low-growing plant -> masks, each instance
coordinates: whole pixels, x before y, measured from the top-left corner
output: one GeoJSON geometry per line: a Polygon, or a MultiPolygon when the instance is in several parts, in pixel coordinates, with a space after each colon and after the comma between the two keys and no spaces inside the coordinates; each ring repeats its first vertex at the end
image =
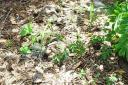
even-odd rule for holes
{"type": "Polygon", "coordinates": [[[52,60],[53,60],[54,63],[60,65],[62,62],[63,64],[63,61],[67,59],[69,55],[68,51],[67,50],[66,48],[64,51],[65,52],[60,52],[56,54],[55,55],[52,60]]]}
{"type": "Polygon", "coordinates": [[[25,36],[32,33],[32,23],[27,23],[29,24],[26,24],[21,28],[20,33],[19,33],[21,37],[25,36]]]}
{"type": "Polygon", "coordinates": [[[28,45],[24,45],[20,48],[20,52],[23,54],[27,54],[31,53],[31,51],[28,45]]]}
{"type": "Polygon", "coordinates": [[[13,46],[14,42],[12,39],[11,39],[7,40],[7,42],[5,44],[6,47],[9,48],[13,46]]]}
{"type": "Polygon", "coordinates": [[[95,18],[94,7],[94,0],[91,0],[90,9],[90,26],[94,25],[93,24],[94,18],[95,18]]]}
{"type": "Polygon", "coordinates": [[[93,37],[92,35],[90,42],[94,49],[96,50],[100,50],[101,48],[102,42],[103,44],[104,38],[103,37],[94,35],[93,37]]]}
{"type": "Polygon", "coordinates": [[[112,48],[106,45],[105,45],[103,46],[102,46],[101,50],[100,59],[105,60],[109,58],[110,56],[111,58],[112,52],[112,48]]]}
{"type": "MultiPolygon", "coordinates": [[[[25,36],[33,34],[32,33],[32,23],[28,23],[24,25],[23,25],[19,33],[21,37],[25,37],[25,36]]],[[[32,52],[31,51],[29,45],[30,44],[25,45],[27,44],[21,46],[23,47],[20,48],[20,52],[23,54],[27,54],[32,52]]],[[[33,40],[33,39],[32,38],[32,40],[33,40]]]]}
{"type": "Polygon", "coordinates": [[[105,40],[104,39],[103,37],[94,35],[94,36],[91,37],[91,42],[92,44],[101,43],[105,40]]]}
{"type": "Polygon", "coordinates": [[[40,49],[43,49],[39,51],[42,52],[40,51],[45,51],[44,47],[45,49],[47,45],[48,44],[52,41],[51,36],[55,36],[56,33],[51,31],[50,28],[51,30],[51,24],[48,24],[51,22],[49,22],[44,29],[45,30],[40,31],[42,32],[37,33],[33,33],[32,27],[32,23],[28,23],[22,26],[22,27],[19,33],[22,38],[24,38],[24,36],[27,40],[27,42],[25,42],[29,45],[25,46],[27,45],[23,46],[25,45],[21,46],[20,51],[22,53],[26,54],[30,53],[30,51],[36,52],[37,50],[35,48],[39,47],[36,43],[40,44],[40,49]]]}
{"type": "Polygon", "coordinates": [[[74,53],[78,56],[82,56],[85,52],[86,50],[84,49],[86,49],[84,44],[81,40],[77,39],[75,42],[71,43],[68,47],[70,52],[73,53],[74,53]]]}
{"type": "Polygon", "coordinates": [[[56,34],[55,36],[57,40],[63,41],[65,37],[63,36],[65,35],[60,34],[56,34]]]}
{"type": "Polygon", "coordinates": [[[80,70],[79,74],[80,78],[84,78],[86,74],[86,71],[84,69],[80,69],[80,70]]]}
{"type": "Polygon", "coordinates": [[[115,85],[115,82],[119,81],[118,80],[118,79],[115,74],[111,74],[110,76],[106,78],[106,85],[115,85]]]}

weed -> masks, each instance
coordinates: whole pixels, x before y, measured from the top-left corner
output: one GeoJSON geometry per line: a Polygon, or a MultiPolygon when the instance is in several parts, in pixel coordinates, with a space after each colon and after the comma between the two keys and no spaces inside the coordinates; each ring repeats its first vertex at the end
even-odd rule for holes
{"type": "Polygon", "coordinates": [[[27,45],[23,45],[20,49],[21,53],[26,53],[24,54],[30,53],[31,49],[33,52],[37,51],[38,47],[37,49],[38,46],[40,50],[41,49],[40,51],[45,51],[44,47],[45,49],[48,43],[49,44],[51,41],[51,36],[55,34],[55,33],[50,30],[52,26],[50,22],[48,22],[48,23],[42,32],[38,33],[39,34],[34,34],[32,31],[32,23],[28,23],[23,26],[19,34],[20,34],[21,37],[26,37],[28,41],[29,42],[25,42],[29,45],[25,46],[27,45]],[[40,44],[39,46],[37,45],[40,44]]]}
{"type": "Polygon", "coordinates": [[[115,83],[118,79],[115,74],[111,74],[110,76],[106,78],[106,85],[115,85],[115,83]]]}
{"type": "Polygon", "coordinates": [[[55,36],[57,40],[63,41],[65,37],[63,36],[65,35],[57,34],[55,36]]]}
{"type": "Polygon", "coordinates": [[[95,15],[94,14],[94,0],[91,0],[90,9],[90,26],[94,25],[93,24],[94,18],[95,15]]]}
{"type": "Polygon", "coordinates": [[[67,50],[65,48],[64,52],[60,52],[56,54],[55,55],[53,58],[53,62],[56,64],[60,65],[63,61],[67,59],[68,55],[69,55],[67,50]]]}
{"type": "Polygon", "coordinates": [[[32,23],[27,23],[29,24],[26,24],[22,27],[20,32],[20,36],[22,36],[22,37],[32,33],[32,23]]]}
{"type": "Polygon", "coordinates": [[[20,52],[23,54],[27,54],[32,52],[31,51],[28,45],[24,45],[20,48],[20,52]]]}
{"type": "Polygon", "coordinates": [[[99,36],[92,36],[91,38],[91,42],[92,44],[101,43],[104,41],[103,37],[99,36]]]}
{"type": "Polygon", "coordinates": [[[9,40],[8,39],[6,44],[5,42],[5,46],[8,48],[12,47],[14,43],[14,41],[10,39],[9,40]]]}
{"type": "Polygon", "coordinates": [[[81,56],[85,53],[85,48],[84,43],[80,40],[78,38],[78,40],[74,42],[68,46],[69,50],[71,53],[75,53],[76,55],[81,56]]]}
{"type": "Polygon", "coordinates": [[[108,47],[110,46],[104,45],[101,49],[100,59],[105,60],[112,55],[112,48],[108,47]]]}
{"type": "MultiPolygon", "coordinates": [[[[33,34],[32,33],[32,23],[27,23],[29,24],[26,24],[21,28],[20,33],[19,33],[21,37],[25,37],[25,36],[33,34]]],[[[21,49],[20,47],[20,51],[22,54],[26,54],[31,53],[31,52],[28,42],[26,46],[26,44],[24,45],[22,45],[21,49]]],[[[33,43],[33,38],[32,41],[33,43]]]]}
{"type": "Polygon", "coordinates": [[[84,69],[81,69],[79,73],[80,78],[85,78],[83,77],[87,74],[86,73],[84,69]]]}
{"type": "Polygon", "coordinates": [[[100,50],[101,46],[101,44],[102,44],[104,40],[103,37],[99,36],[92,36],[91,39],[91,41],[90,41],[92,45],[95,50],[100,50]]]}

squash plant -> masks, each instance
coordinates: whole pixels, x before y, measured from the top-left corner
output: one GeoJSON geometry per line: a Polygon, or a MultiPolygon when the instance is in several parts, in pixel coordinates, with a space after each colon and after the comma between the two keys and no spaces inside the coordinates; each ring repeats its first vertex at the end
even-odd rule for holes
{"type": "Polygon", "coordinates": [[[109,24],[113,24],[111,25],[111,29],[108,30],[108,34],[107,35],[106,40],[110,41],[112,44],[112,46],[114,50],[118,55],[120,58],[123,58],[127,60],[128,62],[128,5],[127,1],[126,1],[119,3],[120,2],[114,3],[116,4],[112,7],[110,7],[108,13],[109,13],[109,17],[110,21],[109,19],[109,24]]]}

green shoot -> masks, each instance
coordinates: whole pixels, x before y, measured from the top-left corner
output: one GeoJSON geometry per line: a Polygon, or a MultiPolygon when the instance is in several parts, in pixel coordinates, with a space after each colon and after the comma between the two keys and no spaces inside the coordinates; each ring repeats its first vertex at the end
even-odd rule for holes
{"type": "Polygon", "coordinates": [[[20,36],[22,36],[22,37],[32,33],[32,23],[27,23],[29,24],[26,24],[22,27],[20,32],[20,36]]]}
{"type": "Polygon", "coordinates": [[[90,28],[93,24],[94,18],[95,15],[94,14],[94,0],[91,0],[90,9],[90,28]]]}

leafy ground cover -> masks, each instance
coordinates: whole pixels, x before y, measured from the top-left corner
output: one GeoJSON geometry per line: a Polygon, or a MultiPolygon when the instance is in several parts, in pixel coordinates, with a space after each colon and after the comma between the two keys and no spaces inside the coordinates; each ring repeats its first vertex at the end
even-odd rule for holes
{"type": "Polygon", "coordinates": [[[127,32],[128,6],[127,1],[111,1],[102,0],[102,2],[99,0],[26,0],[28,1],[22,0],[1,0],[0,3],[0,85],[128,85],[128,66],[127,58],[128,60],[127,37],[128,33],[127,32]]]}

